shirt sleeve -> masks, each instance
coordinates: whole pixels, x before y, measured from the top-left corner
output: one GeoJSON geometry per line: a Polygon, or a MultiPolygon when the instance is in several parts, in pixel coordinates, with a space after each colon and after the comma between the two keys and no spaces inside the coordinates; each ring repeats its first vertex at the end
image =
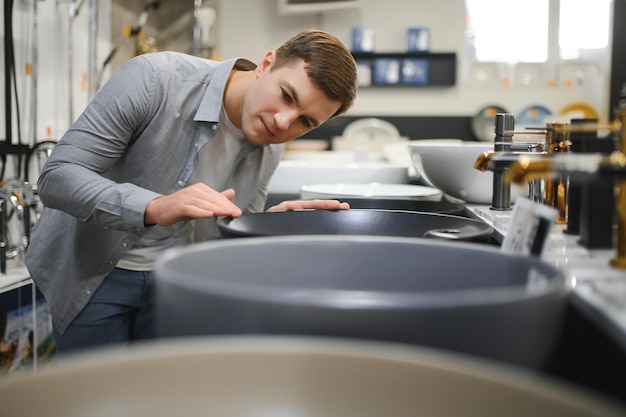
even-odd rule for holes
{"type": "Polygon", "coordinates": [[[44,206],[67,212],[81,221],[121,230],[134,231],[144,227],[144,214],[147,204],[159,194],[126,182],[118,182],[111,176],[111,168],[119,162],[137,134],[149,118],[155,94],[156,74],[147,60],[139,57],[127,62],[117,70],[55,147],[44,167],[38,180],[38,191],[44,206]]]}

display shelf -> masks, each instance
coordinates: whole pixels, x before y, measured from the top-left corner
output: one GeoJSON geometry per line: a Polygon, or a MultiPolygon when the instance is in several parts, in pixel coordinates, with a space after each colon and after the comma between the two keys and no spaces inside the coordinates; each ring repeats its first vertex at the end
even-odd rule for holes
{"type": "Polygon", "coordinates": [[[3,346],[3,360],[0,364],[0,377],[27,372],[35,372],[42,361],[46,361],[53,357],[55,352],[51,318],[48,306],[43,296],[36,288],[25,266],[19,266],[9,265],[6,274],[0,274],[0,342],[3,346]]]}
{"type": "Polygon", "coordinates": [[[408,87],[451,86],[456,85],[456,53],[450,52],[443,53],[423,52],[352,52],[360,72],[360,87],[408,87]],[[367,76],[368,71],[370,76],[368,81],[367,76]]]}

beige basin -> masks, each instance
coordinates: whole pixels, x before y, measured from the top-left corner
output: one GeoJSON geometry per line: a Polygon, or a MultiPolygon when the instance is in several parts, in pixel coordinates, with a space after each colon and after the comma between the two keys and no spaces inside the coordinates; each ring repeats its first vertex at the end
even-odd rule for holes
{"type": "Polygon", "coordinates": [[[328,339],[278,338],[203,338],[195,340],[180,340],[150,344],[123,351],[111,350],[80,356],[32,374],[11,376],[0,383],[0,399],[3,415],[14,417],[46,416],[51,417],[148,417],[196,416],[261,417],[310,417],[317,416],[366,417],[452,417],[522,417],[533,416],[570,417],[623,416],[624,410],[577,390],[527,374],[425,349],[409,348],[389,344],[348,342],[328,339]]]}

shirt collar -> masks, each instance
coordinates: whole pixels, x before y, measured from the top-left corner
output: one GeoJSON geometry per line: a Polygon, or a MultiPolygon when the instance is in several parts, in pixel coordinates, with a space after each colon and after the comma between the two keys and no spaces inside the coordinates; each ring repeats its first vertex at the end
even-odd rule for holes
{"type": "Polygon", "coordinates": [[[221,109],[223,105],[223,96],[226,83],[232,69],[245,70],[252,70],[256,68],[255,64],[248,60],[243,58],[225,60],[218,64],[215,68],[201,102],[193,118],[194,121],[200,121],[218,123],[221,109]]]}

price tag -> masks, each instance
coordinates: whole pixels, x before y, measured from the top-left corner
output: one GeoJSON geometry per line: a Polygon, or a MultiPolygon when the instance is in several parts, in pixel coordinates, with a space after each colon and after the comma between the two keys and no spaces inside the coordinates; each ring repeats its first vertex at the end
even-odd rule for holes
{"type": "Polygon", "coordinates": [[[555,223],[558,213],[556,209],[546,205],[534,202],[525,197],[518,197],[515,202],[510,223],[504,239],[501,246],[501,251],[505,253],[521,255],[530,255],[540,257],[542,253],[545,243],[555,223]]]}

